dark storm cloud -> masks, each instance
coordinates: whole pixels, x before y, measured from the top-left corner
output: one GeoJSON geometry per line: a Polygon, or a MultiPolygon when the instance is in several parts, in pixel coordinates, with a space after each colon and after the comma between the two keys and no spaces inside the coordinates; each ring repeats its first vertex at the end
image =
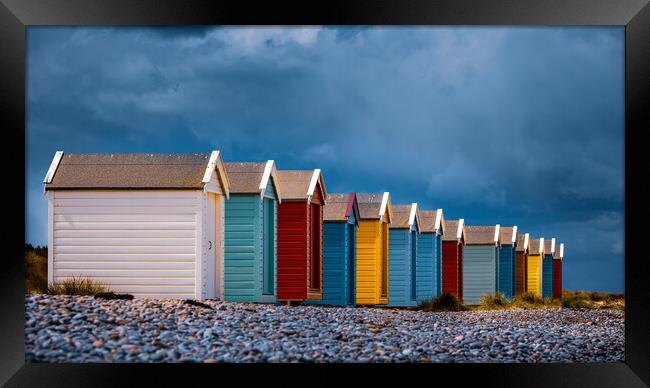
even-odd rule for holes
{"type": "Polygon", "coordinates": [[[464,217],[469,224],[518,224],[521,229],[546,237],[557,237],[567,244],[567,287],[622,290],[622,247],[610,251],[621,238],[623,193],[623,28],[223,28],[105,29],[95,28],[30,28],[28,32],[28,241],[44,243],[46,214],[41,181],[55,150],[78,152],[206,151],[218,147],[228,161],[276,159],[280,168],[323,168],[328,191],[390,191],[395,203],[419,202],[422,207],[443,207],[448,218],[464,217]]]}

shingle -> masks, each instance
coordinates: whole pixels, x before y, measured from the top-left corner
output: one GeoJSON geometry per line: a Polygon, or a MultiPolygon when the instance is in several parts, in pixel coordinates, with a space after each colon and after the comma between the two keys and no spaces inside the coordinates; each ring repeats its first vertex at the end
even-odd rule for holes
{"type": "Polygon", "coordinates": [[[224,165],[230,181],[230,192],[243,194],[246,193],[259,193],[260,189],[259,188],[266,165],[266,162],[226,162],[224,165]]]}
{"type": "Polygon", "coordinates": [[[513,243],[512,239],[514,227],[504,226],[500,226],[499,237],[500,244],[505,245],[512,245],[513,243]]]}
{"type": "Polygon", "coordinates": [[[393,228],[409,228],[409,221],[411,210],[412,205],[392,205],[392,221],[390,227],[393,228]]]}
{"type": "Polygon", "coordinates": [[[283,200],[292,200],[307,199],[307,194],[312,177],[314,173],[314,170],[278,170],[278,177],[280,181],[281,195],[283,200]]]}
{"type": "Polygon", "coordinates": [[[53,178],[51,183],[46,184],[46,189],[201,189],[204,185],[202,181],[211,153],[170,153],[166,154],[158,153],[126,153],[124,154],[64,154],[53,178]]]}
{"type": "Polygon", "coordinates": [[[466,234],[466,241],[465,241],[467,245],[478,245],[493,244],[495,243],[494,239],[496,230],[496,226],[465,226],[466,234]]]}

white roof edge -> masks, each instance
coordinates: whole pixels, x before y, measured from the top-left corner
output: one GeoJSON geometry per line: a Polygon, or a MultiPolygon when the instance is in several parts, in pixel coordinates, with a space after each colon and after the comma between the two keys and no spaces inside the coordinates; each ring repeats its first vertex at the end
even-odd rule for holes
{"type": "Polygon", "coordinates": [[[552,238],[551,243],[551,253],[555,253],[555,243],[556,239],[554,238],[552,238]]]}
{"type": "Polygon", "coordinates": [[[408,222],[409,226],[412,226],[414,224],[415,220],[416,213],[417,209],[417,203],[412,203],[408,222]]]}
{"type": "Polygon", "coordinates": [[[528,249],[529,237],[529,233],[525,233],[524,238],[524,249],[528,249]]]}
{"type": "Polygon", "coordinates": [[[516,242],[517,230],[519,228],[515,225],[513,228],[512,243],[514,244],[516,242]]]}
{"type": "Polygon", "coordinates": [[[262,178],[260,182],[259,191],[260,189],[260,195],[262,198],[266,189],[271,176],[272,171],[274,162],[273,160],[268,160],[265,166],[265,167],[262,178]]]}
{"type": "Polygon", "coordinates": [[[310,201],[312,197],[315,190],[316,184],[317,184],[321,169],[314,169],[314,170],[307,193],[308,202],[310,201]]]}
{"type": "Polygon", "coordinates": [[[43,183],[47,184],[51,182],[56,171],[59,165],[64,152],[62,151],[56,151],[52,160],[49,168],[44,178],[43,183]]]}
{"type": "Polygon", "coordinates": [[[537,253],[541,254],[543,253],[544,243],[544,238],[542,237],[541,239],[540,237],[539,252],[537,253]]]}
{"type": "Polygon", "coordinates": [[[219,156],[219,151],[212,151],[202,179],[202,183],[208,183],[210,180],[212,173],[215,169],[216,168],[219,156]]]}
{"type": "Polygon", "coordinates": [[[212,150],[211,154],[203,176],[202,183],[208,183],[210,180],[213,172],[218,171],[217,175],[221,183],[223,191],[225,194],[226,198],[229,198],[230,183],[224,166],[220,151],[216,150],[212,150]]]}
{"type": "Polygon", "coordinates": [[[442,214],[442,210],[440,207],[438,210],[437,208],[436,218],[434,228],[435,231],[437,231],[440,229],[442,214]]]}
{"type": "Polygon", "coordinates": [[[498,244],[499,240],[499,238],[500,224],[496,224],[495,230],[494,241],[494,242],[498,244]]]}
{"type": "Polygon", "coordinates": [[[385,214],[388,202],[388,200],[389,192],[384,192],[379,212],[379,216],[383,219],[383,215],[385,214]]]}
{"type": "Polygon", "coordinates": [[[460,239],[462,235],[462,230],[464,223],[464,219],[462,218],[460,219],[459,220],[457,232],[457,239],[460,239]]]}

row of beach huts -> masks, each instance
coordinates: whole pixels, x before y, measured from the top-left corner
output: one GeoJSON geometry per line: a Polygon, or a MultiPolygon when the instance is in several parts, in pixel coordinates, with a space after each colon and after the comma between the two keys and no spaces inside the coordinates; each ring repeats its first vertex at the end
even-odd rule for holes
{"type": "Polygon", "coordinates": [[[564,247],[553,239],[532,238],[514,226],[490,225],[484,226],[466,225],[463,219],[445,219],[442,208],[422,209],[416,204],[392,204],[389,193],[327,193],[321,170],[278,170],[274,161],[224,163],[220,152],[163,154],[69,154],[57,151],[43,182],[48,202],[48,282],[60,282],[73,276],[89,278],[107,285],[112,291],[129,293],[137,297],[211,299],[242,302],[298,302],[344,306],[365,305],[412,306],[448,291],[468,304],[478,304],[482,296],[501,292],[507,299],[524,292],[557,299],[561,296],[564,247]]]}

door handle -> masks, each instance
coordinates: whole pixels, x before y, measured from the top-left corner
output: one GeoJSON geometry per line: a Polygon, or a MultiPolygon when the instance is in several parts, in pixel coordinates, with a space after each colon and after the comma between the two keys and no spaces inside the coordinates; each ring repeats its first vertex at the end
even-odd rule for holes
{"type": "Polygon", "coordinates": [[[208,241],[209,245],[209,250],[211,250],[212,246],[212,242],[210,241],[208,241]]]}

